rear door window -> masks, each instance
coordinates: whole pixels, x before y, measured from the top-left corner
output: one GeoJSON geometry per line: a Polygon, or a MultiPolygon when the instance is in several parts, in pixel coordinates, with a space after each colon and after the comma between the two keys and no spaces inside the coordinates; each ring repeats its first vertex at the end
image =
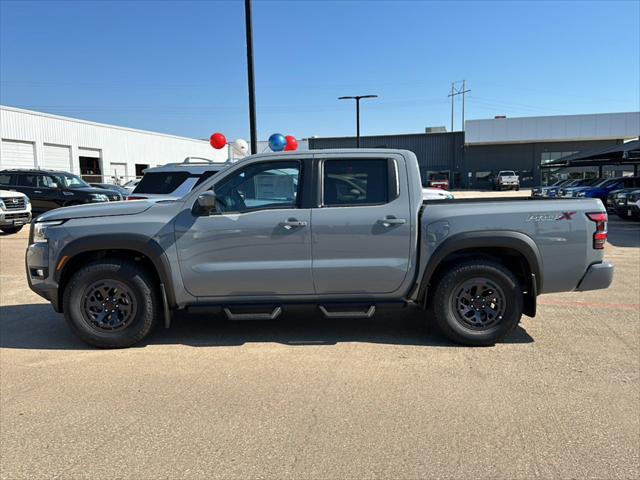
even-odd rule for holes
{"type": "Polygon", "coordinates": [[[30,187],[34,188],[38,186],[37,183],[37,175],[35,174],[22,174],[18,175],[18,186],[29,187],[30,187]]]}
{"type": "Polygon", "coordinates": [[[395,179],[390,183],[390,160],[385,159],[351,159],[347,160],[324,160],[323,179],[323,206],[351,206],[385,204],[396,195],[390,193],[390,184],[395,184],[395,179]]]}
{"type": "Polygon", "coordinates": [[[180,186],[190,176],[189,172],[151,172],[145,174],[136,187],[133,193],[150,194],[170,194],[180,186]]]}

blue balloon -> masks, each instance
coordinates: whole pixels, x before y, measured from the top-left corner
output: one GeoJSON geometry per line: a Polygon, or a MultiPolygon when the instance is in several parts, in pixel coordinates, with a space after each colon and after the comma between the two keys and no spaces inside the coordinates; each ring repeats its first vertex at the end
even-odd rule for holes
{"type": "Polygon", "coordinates": [[[286,140],[285,136],[279,133],[274,133],[269,138],[269,146],[273,152],[278,152],[283,150],[286,146],[286,140]]]}

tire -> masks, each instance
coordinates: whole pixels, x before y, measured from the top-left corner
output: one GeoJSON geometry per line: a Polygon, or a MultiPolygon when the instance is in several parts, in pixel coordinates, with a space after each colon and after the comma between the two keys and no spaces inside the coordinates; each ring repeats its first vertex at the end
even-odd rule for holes
{"type": "Polygon", "coordinates": [[[16,226],[14,227],[4,227],[0,228],[1,231],[7,234],[13,234],[17,233],[22,230],[23,226],[16,226]]]}
{"type": "Polygon", "coordinates": [[[518,186],[514,188],[516,189],[514,190],[519,191],[520,189],[520,187],[518,186]]]}
{"type": "Polygon", "coordinates": [[[518,324],[522,315],[523,297],[518,280],[506,267],[490,260],[473,259],[453,266],[440,279],[433,295],[433,310],[437,324],[444,335],[455,343],[474,346],[486,346],[495,344],[511,332],[518,324]],[[474,307],[481,309],[478,312],[474,307]],[[464,305],[465,300],[469,306],[464,305]]]}
{"type": "Polygon", "coordinates": [[[114,259],[105,259],[90,263],[75,272],[64,290],[63,299],[64,316],[72,331],[88,344],[102,348],[123,348],[132,346],[143,340],[152,330],[158,322],[162,309],[161,299],[150,276],[143,268],[129,261],[114,259]],[[117,313],[109,315],[109,308],[117,313]]]}

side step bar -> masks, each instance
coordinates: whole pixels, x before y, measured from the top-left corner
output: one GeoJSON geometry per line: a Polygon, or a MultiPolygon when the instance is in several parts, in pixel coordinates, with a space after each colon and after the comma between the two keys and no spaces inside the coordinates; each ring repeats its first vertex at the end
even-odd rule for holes
{"type": "Polygon", "coordinates": [[[261,312],[255,312],[233,313],[229,307],[224,307],[223,310],[228,320],[274,320],[282,313],[282,309],[279,305],[270,312],[259,313],[261,312]]]}
{"type": "Polygon", "coordinates": [[[319,310],[323,313],[325,317],[330,319],[337,318],[371,318],[375,313],[376,309],[376,305],[371,305],[364,310],[354,310],[334,311],[330,311],[323,305],[318,305],[319,310]]]}

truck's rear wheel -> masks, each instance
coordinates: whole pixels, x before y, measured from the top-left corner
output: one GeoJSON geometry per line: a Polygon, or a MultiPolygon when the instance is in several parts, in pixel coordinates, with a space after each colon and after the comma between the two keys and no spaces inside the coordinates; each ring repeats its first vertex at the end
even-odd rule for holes
{"type": "Polygon", "coordinates": [[[65,319],[75,333],[84,341],[95,346],[105,348],[122,348],[132,346],[146,337],[155,325],[162,310],[159,296],[147,272],[142,268],[131,262],[114,259],[106,259],[93,262],[75,272],[65,288],[63,300],[65,319]]]}
{"type": "Polygon", "coordinates": [[[444,334],[454,342],[467,345],[492,345],[506,336],[519,322],[522,314],[523,302],[522,293],[516,277],[505,267],[489,260],[474,260],[456,265],[440,279],[434,293],[434,312],[437,323],[444,334]]]}

